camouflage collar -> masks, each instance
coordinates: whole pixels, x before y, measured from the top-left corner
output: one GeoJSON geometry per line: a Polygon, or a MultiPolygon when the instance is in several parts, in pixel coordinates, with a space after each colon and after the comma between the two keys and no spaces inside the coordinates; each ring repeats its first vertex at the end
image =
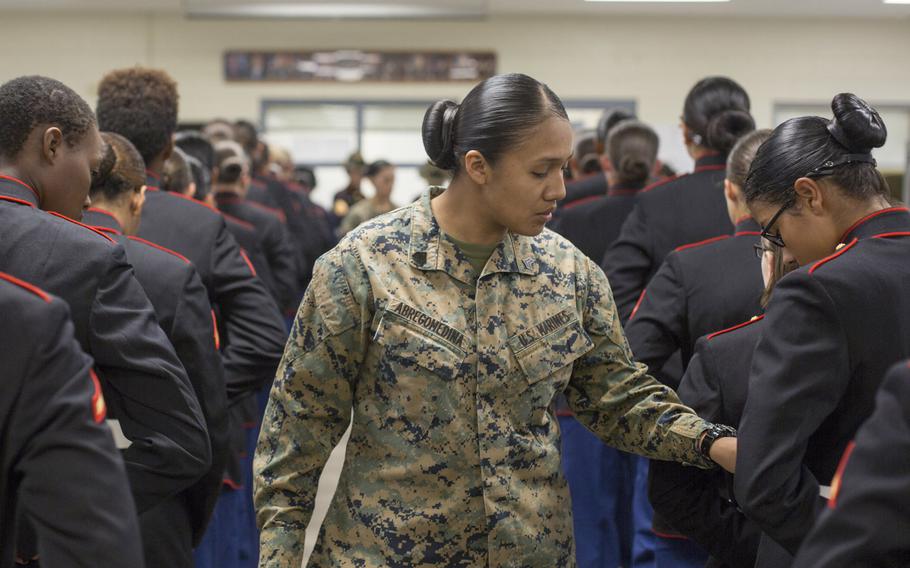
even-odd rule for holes
{"type": "MultiPolygon", "coordinates": [[[[442,270],[460,281],[471,284],[476,280],[476,276],[470,264],[449,240],[445,238],[432,212],[430,200],[441,194],[446,189],[434,186],[424,193],[417,204],[412,207],[410,248],[409,255],[411,265],[422,270],[442,270]]],[[[536,275],[539,271],[539,264],[532,246],[533,238],[514,234],[509,232],[493,253],[481,277],[495,273],[518,273],[526,275],[536,275]]]]}

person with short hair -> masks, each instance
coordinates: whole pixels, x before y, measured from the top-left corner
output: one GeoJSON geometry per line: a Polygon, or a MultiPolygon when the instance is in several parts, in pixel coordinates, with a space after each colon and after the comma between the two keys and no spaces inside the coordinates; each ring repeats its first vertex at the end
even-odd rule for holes
{"type": "Polygon", "coordinates": [[[431,188],[418,202],[362,224],[319,260],[298,314],[269,401],[255,459],[257,516],[261,529],[261,567],[298,568],[303,552],[303,534],[313,512],[318,480],[327,458],[350,424],[351,431],[339,484],[310,561],[314,565],[347,564],[374,567],[402,564],[429,566],[575,566],[569,495],[560,470],[559,431],[550,403],[563,392],[579,420],[608,443],[626,450],[711,468],[715,459],[729,466],[736,449],[728,431],[703,422],[632,360],[605,277],[598,267],[567,241],[544,228],[565,190],[562,171],[572,152],[572,130],[560,99],[547,86],[523,74],[506,74],[482,81],[459,104],[442,100],[429,107],[421,129],[425,148],[434,165],[455,173],[449,188],[431,188]]]}
{"type": "MultiPolygon", "coordinates": [[[[76,337],[83,349],[94,358],[113,428],[122,430],[123,457],[137,511],[142,515],[195,483],[211,466],[211,449],[204,419],[186,372],[158,322],[147,296],[135,277],[121,245],[71,218],[82,219],[82,208],[87,205],[93,176],[103,164],[104,148],[91,108],[74,91],[58,81],[42,76],[27,76],[7,81],[0,88],[0,195],[0,269],[62,298],[69,306],[76,337]]],[[[19,550],[25,559],[34,556],[34,543],[20,537],[19,550]]]]}

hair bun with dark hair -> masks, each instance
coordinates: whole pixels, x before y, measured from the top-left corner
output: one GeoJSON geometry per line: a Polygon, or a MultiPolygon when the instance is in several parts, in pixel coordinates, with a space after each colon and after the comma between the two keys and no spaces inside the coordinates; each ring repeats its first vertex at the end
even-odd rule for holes
{"type": "Polygon", "coordinates": [[[729,109],[716,114],[708,121],[705,135],[707,146],[724,154],[728,154],[739,139],[755,129],[755,122],[750,113],[743,110],[729,109]]]}
{"type": "Polygon", "coordinates": [[[879,113],[862,99],[851,93],[842,93],[835,96],[831,104],[834,116],[827,127],[831,136],[852,153],[868,153],[874,148],[882,147],[885,143],[887,138],[887,129],[879,113]]]}
{"type": "Polygon", "coordinates": [[[104,153],[97,169],[92,177],[92,189],[101,188],[109,184],[112,172],[117,163],[117,156],[116,151],[112,144],[104,141],[104,153]]]}
{"type": "Polygon", "coordinates": [[[459,105],[451,100],[440,100],[430,106],[425,114],[422,126],[422,138],[425,150],[433,165],[441,169],[453,171],[457,168],[457,162],[454,150],[454,125],[459,105]]]}

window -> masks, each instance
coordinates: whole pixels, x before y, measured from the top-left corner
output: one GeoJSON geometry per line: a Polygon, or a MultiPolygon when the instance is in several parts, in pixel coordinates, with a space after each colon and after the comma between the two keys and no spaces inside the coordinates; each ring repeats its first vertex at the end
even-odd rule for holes
{"type": "MultiPolygon", "coordinates": [[[[910,106],[894,105],[876,105],[873,101],[871,104],[878,110],[887,127],[888,133],[886,144],[873,152],[879,168],[891,187],[893,196],[906,202],[908,195],[908,184],[910,180],[907,173],[910,166],[910,119],[910,106]]],[[[829,104],[777,103],[774,108],[774,124],[777,125],[791,118],[810,115],[830,118],[832,114],[829,104]]]]}
{"type": "MultiPolygon", "coordinates": [[[[296,163],[312,165],[316,170],[317,186],[311,195],[312,201],[330,209],[333,195],[349,181],[342,165],[349,155],[359,149],[367,162],[383,158],[396,165],[396,185],[391,199],[399,205],[410,203],[427,187],[417,171],[427,160],[423,147],[420,129],[425,111],[433,101],[266,101],[262,103],[261,121],[265,140],[288,149],[296,163]]],[[[631,101],[571,101],[564,101],[573,127],[580,129],[595,129],[603,109],[618,106],[635,111],[635,103],[631,101]]],[[[367,196],[373,191],[366,179],[362,189],[367,196]]]]}

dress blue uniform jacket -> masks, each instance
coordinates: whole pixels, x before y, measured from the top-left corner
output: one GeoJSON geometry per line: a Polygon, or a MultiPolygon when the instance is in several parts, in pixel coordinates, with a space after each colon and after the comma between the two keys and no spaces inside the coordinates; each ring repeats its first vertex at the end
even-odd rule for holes
{"type": "Polygon", "coordinates": [[[775,287],[751,369],[748,395],[739,431],[735,496],[747,515],[758,523],[764,532],[791,553],[796,552],[824,505],[818,486],[830,484],[840,458],[861,424],[872,414],[876,393],[889,366],[910,356],[910,307],[905,289],[910,278],[910,214],[906,208],[890,208],[865,217],[847,231],[842,240],[845,245],[829,258],[787,274],[775,287]]]}
{"type": "Polygon", "coordinates": [[[910,368],[905,360],[891,369],[878,392],[874,412],[859,430],[854,443],[849,446],[842,459],[828,506],[802,546],[795,562],[797,568],[840,568],[910,566],[910,445],[910,368]]]}
{"type": "MultiPolygon", "coordinates": [[[[37,531],[39,556],[47,566],[102,566],[110,568],[139,568],[143,565],[136,513],[123,465],[104,420],[105,403],[96,378],[92,377],[91,359],[84,354],[74,338],[74,330],[66,304],[31,285],[0,272],[0,313],[5,323],[0,329],[2,379],[0,383],[0,463],[0,567],[13,567],[14,513],[18,506],[28,517],[37,531]]],[[[4,224],[11,219],[3,214],[4,224]]]]}
{"type": "Polygon", "coordinates": [[[203,415],[185,371],[166,336],[159,326],[149,299],[135,278],[122,247],[108,236],[61,216],[40,210],[37,192],[24,182],[3,176],[0,180],[0,269],[61,297],[69,306],[77,340],[85,351],[94,358],[110,418],[118,419],[127,438],[133,442],[123,453],[137,511],[145,511],[195,483],[210,468],[211,452],[203,415]]]}
{"type": "Polygon", "coordinates": [[[619,237],[607,251],[601,265],[608,277],[622,321],[627,321],[640,295],[667,255],[677,247],[733,232],[723,194],[723,181],[725,177],[725,156],[714,155],[697,160],[693,173],[663,181],[644,189],[639,193],[637,204],[624,223],[619,237]]]}

